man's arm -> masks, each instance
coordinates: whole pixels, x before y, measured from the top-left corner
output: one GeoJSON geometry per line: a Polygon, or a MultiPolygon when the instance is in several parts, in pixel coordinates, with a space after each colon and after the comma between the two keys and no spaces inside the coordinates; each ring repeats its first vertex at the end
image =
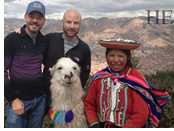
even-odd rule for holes
{"type": "Polygon", "coordinates": [[[20,115],[24,113],[24,106],[21,100],[18,99],[16,94],[15,93],[15,92],[11,85],[9,73],[8,72],[11,66],[11,65],[15,51],[15,47],[12,39],[11,38],[13,34],[11,34],[7,36],[4,40],[4,94],[6,98],[9,101],[7,102],[12,102],[12,107],[15,114],[20,115]]]}
{"type": "Polygon", "coordinates": [[[91,68],[91,53],[89,47],[88,47],[84,53],[83,62],[83,63],[81,67],[81,73],[80,76],[83,89],[89,77],[91,68]]]}
{"type": "Polygon", "coordinates": [[[15,47],[12,39],[10,38],[14,35],[13,34],[12,32],[11,34],[7,36],[4,40],[4,90],[5,96],[9,102],[12,101],[17,98],[17,97],[14,90],[11,85],[9,73],[8,72],[11,66],[11,65],[15,51],[15,47]]]}

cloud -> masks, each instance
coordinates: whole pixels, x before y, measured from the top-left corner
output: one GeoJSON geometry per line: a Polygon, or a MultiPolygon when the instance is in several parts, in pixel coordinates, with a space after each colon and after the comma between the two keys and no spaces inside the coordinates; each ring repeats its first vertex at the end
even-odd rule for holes
{"type": "MultiPolygon", "coordinates": [[[[46,6],[46,18],[49,19],[62,19],[64,12],[69,9],[75,9],[79,11],[82,15],[82,18],[92,17],[94,18],[107,17],[112,18],[125,17],[146,16],[147,16],[147,14],[146,10],[150,10],[153,7],[153,9],[169,9],[170,7],[174,7],[174,2],[171,2],[174,0],[160,0],[156,1],[148,0],[121,0],[123,1],[117,0],[70,0],[38,0],[41,2],[46,6]],[[155,7],[152,6],[156,5],[155,7]]],[[[27,4],[34,0],[5,0],[4,3],[4,17],[8,17],[23,18],[23,16],[27,7],[27,4]]]]}

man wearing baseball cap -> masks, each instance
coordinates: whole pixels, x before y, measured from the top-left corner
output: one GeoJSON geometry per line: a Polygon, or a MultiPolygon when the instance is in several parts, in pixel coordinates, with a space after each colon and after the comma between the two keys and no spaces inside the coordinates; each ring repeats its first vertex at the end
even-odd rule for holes
{"type": "Polygon", "coordinates": [[[13,32],[6,36],[4,40],[4,92],[5,96],[8,101],[7,115],[6,128],[22,128],[26,127],[33,128],[37,128],[42,127],[46,101],[45,90],[45,80],[41,70],[41,64],[43,60],[43,57],[46,51],[47,43],[45,38],[40,31],[42,27],[45,23],[45,7],[41,2],[36,1],[29,3],[24,18],[26,23],[21,29],[21,34],[13,32]]]}
{"type": "Polygon", "coordinates": [[[44,18],[45,16],[45,6],[41,3],[37,1],[36,1],[29,3],[26,11],[26,14],[30,14],[32,11],[36,11],[40,12],[43,16],[44,18]]]}

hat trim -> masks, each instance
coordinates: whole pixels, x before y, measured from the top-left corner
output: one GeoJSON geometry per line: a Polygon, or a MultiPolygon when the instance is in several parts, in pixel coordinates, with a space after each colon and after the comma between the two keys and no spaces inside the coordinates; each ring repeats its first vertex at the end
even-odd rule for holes
{"type": "Polygon", "coordinates": [[[131,43],[126,42],[114,41],[109,41],[99,40],[98,43],[102,46],[108,48],[120,49],[125,50],[132,50],[137,48],[140,47],[141,43],[135,43],[129,42],[131,43]]]}

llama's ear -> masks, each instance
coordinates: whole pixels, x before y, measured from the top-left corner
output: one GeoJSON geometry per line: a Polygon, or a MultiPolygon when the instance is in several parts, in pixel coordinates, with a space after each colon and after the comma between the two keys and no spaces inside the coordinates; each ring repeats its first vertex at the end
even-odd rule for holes
{"type": "MultiPolygon", "coordinates": [[[[56,70],[56,63],[52,68],[50,66],[49,70],[52,77],[53,75],[56,70]]],[[[58,64],[59,59],[57,62],[58,64]]]]}

